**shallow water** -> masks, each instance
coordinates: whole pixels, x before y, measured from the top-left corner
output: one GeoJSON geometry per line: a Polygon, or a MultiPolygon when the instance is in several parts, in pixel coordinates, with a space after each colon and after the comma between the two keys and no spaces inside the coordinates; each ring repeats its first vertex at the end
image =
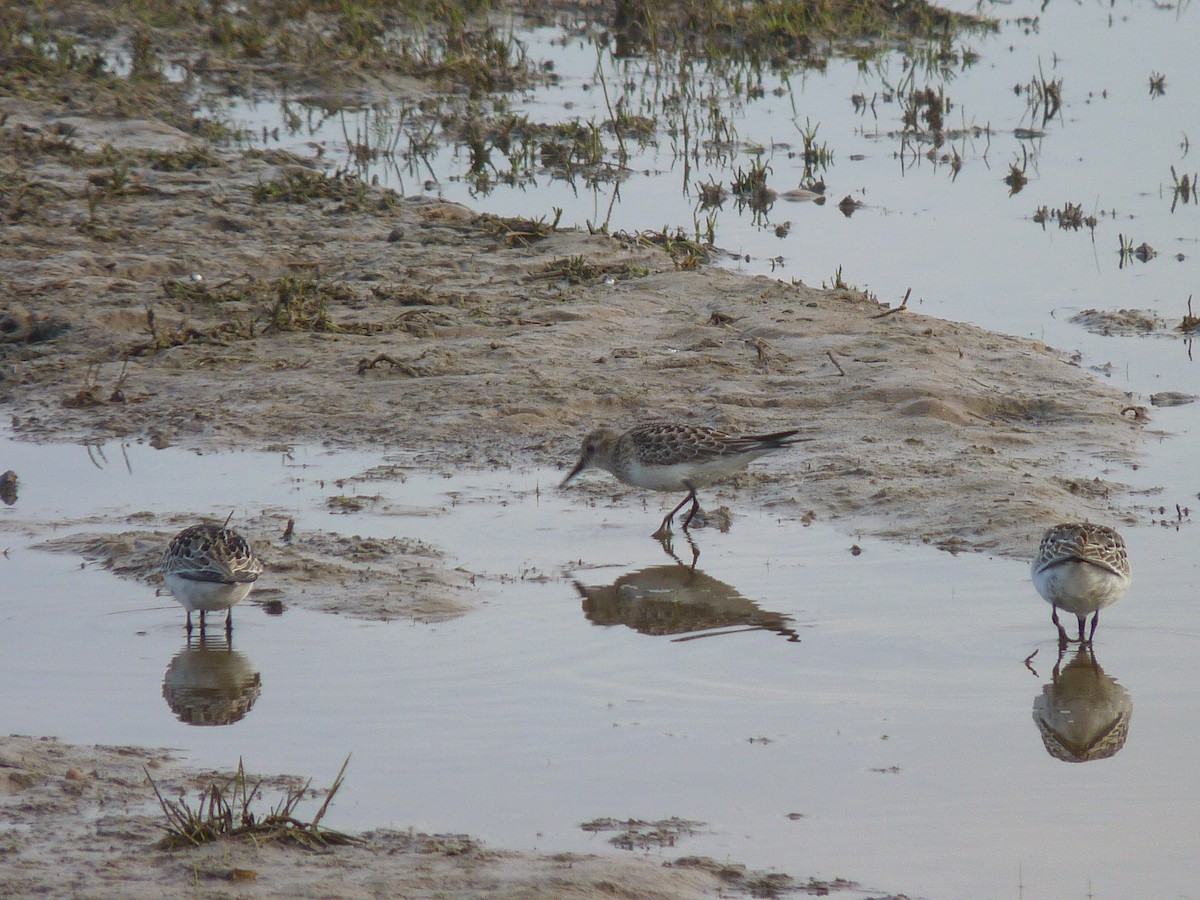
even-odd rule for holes
{"type": "MultiPolygon", "coordinates": [[[[177,747],[195,764],[305,774],[326,785],[349,753],[349,775],[328,820],[335,827],[413,826],[431,831],[466,831],[503,846],[609,851],[605,836],[579,828],[596,817],[685,818],[706,824],[662,855],[700,853],[805,875],[853,877],[870,888],[934,897],[1144,897],[1194,894],[1195,809],[1200,798],[1197,651],[1200,629],[1188,615],[1196,565],[1187,529],[1127,529],[1136,580],[1127,597],[1106,612],[1098,632],[1097,659],[1110,679],[1091,713],[1103,719],[1129,695],[1128,739],[1111,758],[1068,764],[1047,754],[1032,714],[1057,656],[1053,628],[1022,563],[883,543],[737,506],[731,532],[697,531],[699,577],[693,579],[648,536],[660,514],[658,503],[586,501],[582,493],[552,491],[560,473],[531,471],[420,475],[369,487],[414,514],[335,516],[324,505],[336,478],[353,478],[379,458],[299,448],[290,458],[269,452],[209,455],[106,444],[102,468],[91,465],[87,449],[5,443],[0,458],[23,475],[20,498],[0,521],[186,510],[218,515],[226,497],[240,496],[239,509],[284,508],[302,530],[320,528],[429,540],[481,577],[478,611],[442,624],[372,623],[288,608],[276,617],[247,602],[236,608],[233,658],[216,631],[205,658],[186,657],[182,612],[170,599],[69,557],[29,550],[27,538],[8,532],[0,650],[0,718],[9,732],[56,735],[68,741],[177,747]],[[677,608],[668,616],[649,606],[670,570],[726,611],[717,634],[690,640],[639,631],[649,622],[702,626],[677,608]],[[235,724],[198,728],[179,721],[182,689],[206,686],[242,696],[235,724]],[[624,608],[600,589],[622,580],[624,608]],[[740,630],[727,616],[765,625],[766,630],[740,630]]],[[[1053,705],[1087,702],[1066,683],[1053,705]]]]}

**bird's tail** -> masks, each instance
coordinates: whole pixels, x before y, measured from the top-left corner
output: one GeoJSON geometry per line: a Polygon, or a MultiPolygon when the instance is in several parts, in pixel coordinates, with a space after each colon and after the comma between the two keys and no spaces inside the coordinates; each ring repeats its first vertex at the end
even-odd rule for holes
{"type": "Polygon", "coordinates": [[[792,429],[773,433],[747,436],[740,439],[746,443],[755,445],[763,449],[780,449],[799,443],[810,441],[812,437],[797,437],[801,429],[792,429]]]}

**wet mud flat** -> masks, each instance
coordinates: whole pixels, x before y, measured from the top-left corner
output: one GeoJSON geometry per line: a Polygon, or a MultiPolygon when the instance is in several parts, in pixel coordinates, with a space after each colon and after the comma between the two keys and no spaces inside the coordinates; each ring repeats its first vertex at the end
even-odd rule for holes
{"type": "MultiPolygon", "coordinates": [[[[207,897],[493,897],[611,897],[618,884],[623,895],[650,898],[697,898],[717,896],[721,891],[820,894],[858,887],[848,882],[797,881],[779,873],[762,873],[700,857],[682,857],[666,864],[645,857],[526,853],[490,848],[467,835],[378,830],[356,836],[352,844],[311,851],[270,840],[222,840],[181,852],[159,848],[164,826],[150,779],[165,798],[184,798],[195,807],[194,796],[213,786],[229,786],[232,775],[190,768],[167,750],[110,746],[80,747],[45,738],[11,735],[0,739],[0,803],[7,825],[0,833],[0,886],[8,896],[152,898],[195,889],[207,897]]],[[[248,775],[260,784],[264,810],[289,791],[303,791],[304,778],[248,775]]],[[[318,810],[325,790],[308,790],[308,813],[318,810]]]]}
{"type": "MultiPolygon", "coordinates": [[[[0,249],[0,273],[9,289],[0,395],[17,436],[42,441],[135,440],[159,446],[264,448],[298,443],[406,449],[424,466],[568,465],[590,426],[675,417],[748,432],[800,427],[811,440],[786,461],[765,463],[734,483],[743,502],[766,502],[782,515],[815,514],[892,537],[1022,556],[1045,523],[1068,517],[1120,517],[1120,470],[1137,462],[1137,437],[1146,420],[1138,400],[1108,387],[1043,345],[901,310],[874,297],[746,277],[675,258],[645,236],[600,236],[475,213],[458,205],[408,198],[324,174],[312,162],[272,153],[209,150],[215,162],[199,170],[165,171],[127,159],[129,188],[88,212],[89,165],[65,165],[58,150],[22,150],[20,176],[47,192],[39,213],[7,227],[0,249]],[[103,222],[104,241],[83,226],[90,215],[103,222]]],[[[10,151],[52,138],[61,113],[49,106],[4,100],[10,151]]],[[[184,153],[196,139],[158,124],[123,122],[124,146],[184,153]]],[[[112,141],[112,121],[73,131],[72,147],[112,141]]]]}
{"type": "MultiPolygon", "coordinates": [[[[748,432],[800,427],[808,441],[784,456],[762,462],[715,493],[714,501],[764,504],[780,517],[812,516],[900,540],[1022,557],[1049,523],[1070,518],[1125,520],[1120,471],[1135,463],[1146,410],[1041,344],[916,314],[856,292],[826,291],[686,264],[645,237],[591,235],[475,213],[460,206],[399,196],[325,175],[310,162],[258,153],[232,154],[201,171],[165,172],[130,160],[130,191],[103,213],[115,237],[99,242],[78,224],[87,214],[88,167],[64,168],[56,153],[37,151],[21,170],[59,195],[38,217],[5,230],[0,271],[10,288],[0,392],[16,436],[39,441],[140,441],[155,447],[282,449],[299,443],[404,450],[422,467],[569,465],[582,435],[596,424],[674,417],[748,432]],[[307,184],[316,194],[263,201],[263,185],[307,184]]],[[[57,115],[51,108],[8,103],[9,140],[53,134],[57,115]]],[[[121,123],[123,135],[163,152],[164,126],[121,123]]],[[[277,543],[286,522],[248,523],[253,540],[277,543]]],[[[622,488],[593,480],[579,495],[608,496],[622,488]]],[[[462,608],[454,577],[442,592],[449,608],[462,608]]],[[[405,548],[379,546],[378,558],[401,560],[405,548]]],[[[165,145],[186,150],[194,140],[180,133],[165,145]]],[[[361,478],[385,481],[395,473],[374,470],[361,478]]],[[[101,119],[92,140],[112,138],[101,119]]],[[[426,581],[437,565],[411,570],[426,581]]]]}

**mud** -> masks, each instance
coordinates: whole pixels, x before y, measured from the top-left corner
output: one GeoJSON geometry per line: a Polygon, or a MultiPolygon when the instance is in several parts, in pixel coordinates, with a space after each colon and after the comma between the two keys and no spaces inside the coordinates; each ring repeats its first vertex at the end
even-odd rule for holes
{"type": "MultiPolygon", "coordinates": [[[[38,218],[6,228],[0,253],[10,321],[23,322],[26,339],[5,344],[0,395],[17,434],[38,441],[122,440],[211,449],[315,442],[334,447],[404,448],[427,466],[568,465],[584,432],[602,421],[622,425],[644,418],[680,418],[758,432],[800,426],[812,439],[801,452],[759,466],[734,483],[739,504],[764,503],[783,516],[815,515],[896,539],[1022,556],[1047,521],[1078,517],[1122,520],[1120,468],[1135,462],[1142,420],[1122,412],[1132,401],[1039,343],[893,309],[869,296],[747,277],[714,268],[677,269],[671,256],[649,242],[559,231],[531,238],[527,223],[506,222],[453,205],[372,189],[293,202],[256,201],[254,188],[305,173],[329,188],[307,163],[277,154],[225,154],[217,167],[167,172],[131,162],[128,183],[137,186],[97,212],[106,241],[85,229],[89,170],[39,152],[21,163],[23,178],[55,189],[38,218]],[[569,260],[585,260],[595,277],[578,282],[561,272],[569,260]]],[[[52,134],[58,114],[27,102],[2,101],[8,135],[52,134]]],[[[142,146],[188,145],[157,126],[144,133],[142,146]]],[[[119,132],[133,142],[137,130],[126,120],[119,132]]]]}

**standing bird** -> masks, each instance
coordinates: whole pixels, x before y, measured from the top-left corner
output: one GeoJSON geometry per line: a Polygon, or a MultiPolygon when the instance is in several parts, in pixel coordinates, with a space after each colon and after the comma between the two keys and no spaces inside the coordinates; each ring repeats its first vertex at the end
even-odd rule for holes
{"type": "Polygon", "coordinates": [[[1078,620],[1079,643],[1091,643],[1098,623],[1098,612],[1120,599],[1130,585],[1131,577],[1125,542],[1118,532],[1110,527],[1085,523],[1067,523],[1054,526],[1045,533],[1031,567],[1034,585],[1043,598],[1053,606],[1052,620],[1058,629],[1060,647],[1069,641],[1057,615],[1059,608],[1075,614],[1078,620]],[[1089,612],[1093,616],[1090,630],[1085,642],[1084,633],[1085,623],[1089,612]]]}
{"type": "Polygon", "coordinates": [[[246,540],[232,529],[212,523],[202,523],[184,529],[172,539],[162,559],[161,570],[165,585],[187,612],[186,628],[190,635],[192,628],[191,611],[199,610],[201,634],[205,626],[205,612],[227,610],[225,628],[227,635],[232,631],[231,608],[249,594],[264,568],[246,540]]]}
{"type": "Polygon", "coordinates": [[[625,484],[657,491],[670,492],[686,491],[687,495],[663,520],[654,537],[668,536],[674,516],[690,501],[692,505],[682,523],[684,532],[700,508],[696,490],[740,472],[755,458],[807,439],[794,437],[799,429],[762,435],[736,436],[705,426],[653,421],[622,432],[606,427],[597,428],[585,438],[579,460],[559,486],[564,487],[582,471],[591,467],[604,468],[625,484]]]}

